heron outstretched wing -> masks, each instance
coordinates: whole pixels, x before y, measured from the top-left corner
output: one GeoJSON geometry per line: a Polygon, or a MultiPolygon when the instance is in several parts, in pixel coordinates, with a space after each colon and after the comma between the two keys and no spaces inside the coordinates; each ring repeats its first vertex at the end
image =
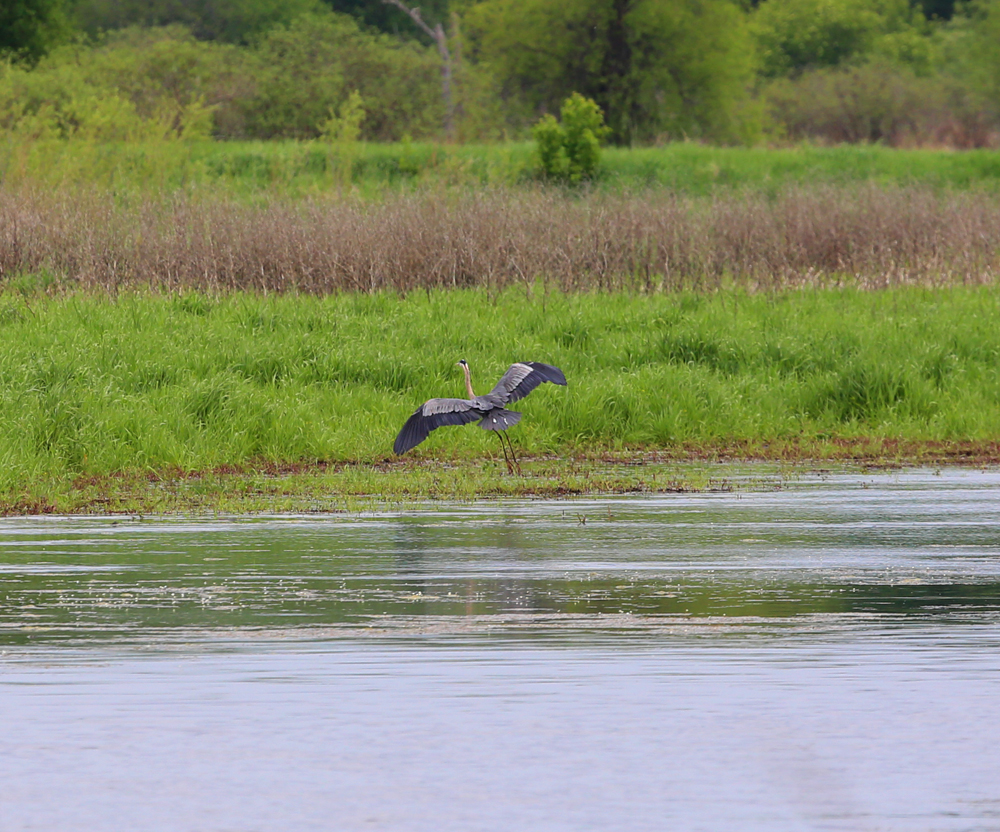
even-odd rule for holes
{"type": "Polygon", "coordinates": [[[566,385],[567,381],[562,371],[558,368],[548,364],[537,362],[519,362],[511,365],[488,395],[488,398],[497,398],[504,404],[516,401],[526,396],[543,382],[550,382],[560,385],[566,385]]]}
{"type": "Polygon", "coordinates": [[[453,398],[440,398],[429,400],[419,407],[409,418],[397,436],[393,449],[395,454],[400,455],[416,446],[425,440],[430,432],[442,426],[466,424],[483,418],[483,411],[477,408],[475,402],[471,400],[453,398]]]}

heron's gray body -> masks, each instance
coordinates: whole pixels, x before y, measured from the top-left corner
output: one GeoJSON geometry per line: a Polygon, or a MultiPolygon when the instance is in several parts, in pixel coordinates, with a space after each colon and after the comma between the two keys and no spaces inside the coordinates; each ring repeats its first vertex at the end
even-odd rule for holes
{"type": "MultiPolygon", "coordinates": [[[[487,396],[478,396],[471,400],[447,398],[433,399],[425,403],[417,412],[424,418],[439,418],[445,414],[470,414],[468,418],[461,417],[457,424],[463,424],[481,417],[480,425],[483,429],[490,430],[505,429],[516,424],[520,419],[521,413],[505,410],[503,404],[487,396]]],[[[445,420],[442,424],[451,424],[445,420]]]]}
{"type": "Polygon", "coordinates": [[[490,393],[465,399],[455,398],[437,398],[429,400],[416,410],[403,426],[394,443],[394,453],[402,454],[424,441],[430,432],[442,426],[467,424],[476,420],[484,430],[502,431],[519,423],[522,413],[505,410],[506,405],[524,397],[542,383],[546,381],[565,386],[567,382],[562,371],[551,365],[535,362],[513,363],[490,393]]]}

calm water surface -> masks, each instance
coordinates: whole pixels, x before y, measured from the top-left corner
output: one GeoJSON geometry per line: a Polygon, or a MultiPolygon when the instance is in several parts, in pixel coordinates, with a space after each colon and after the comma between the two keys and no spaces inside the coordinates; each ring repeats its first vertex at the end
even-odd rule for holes
{"type": "Polygon", "coordinates": [[[382,515],[189,521],[42,519],[0,521],[0,831],[28,830],[1000,830],[1000,472],[943,470],[774,479],[780,487],[710,494],[436,506],[382,515]]]}

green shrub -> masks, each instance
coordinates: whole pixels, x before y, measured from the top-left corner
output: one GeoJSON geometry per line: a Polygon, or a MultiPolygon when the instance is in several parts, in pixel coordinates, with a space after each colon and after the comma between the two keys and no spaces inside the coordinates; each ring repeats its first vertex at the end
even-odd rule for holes
{"type": "Polygon", "coordinates": [[[921,77],[910,69],[879,61],[861,65],[809,70],[794,78],[777,78],[764,88],[763,97],[769,114],[783,136],[794,140],[811,139],[834,143],[880,142],[894,146],[945,145],[960,147],[983,147],[994,143],[997,124],[996,111],[974,96],[968,88],[940,77],[921,77]]]}
{"type": "Polygon", "coordinates": [[[796,140],[811,138],[835,143],[882,142],[897,145],[925,134],[930,129],[937,109],[935,99],[939,97],[939,86],[930,80],[918,79],[910,73],[878,65],[808,70],[796,79],[776,79],[765,90],[764,95],[770,114],[787,137],[796,140]]]}
{"type": "Polygon", "coordinates": [[[70,46],[55,50],[32,70],[14,66],[0,68],[0,129],[29,139],[80,138],[107,141],[126,141],[155,138],[205,138],[211,133],[214,102],[223,98],[219,83],[224,83],[226,48],[197,42],[181,29],[124,31],[95,47],[70,46]]]}
{"type": "Polygon", "coordinates": [[[536,147],[540,168],[545,176],[555,179],[566,177],[568,166],[565,148],[565,132],[562,126],[552,114],[547,114],[533,127],[533,136],[536,142],[536,147]]]}
{"type": "Polygon", "coordinates": [[[356,91],[365,99],[365,114],[360,126],[365,139],[398,140],[405,134],[420,137],[437,134],[444,119],[440,90],[440,61],[434,52],[420,45],[361,30],[355,21],[346,15],[304,15],[288,25],[273,28],[258,41],[248,61],[251,92],[240,100],[245,135],[257,138],[318,138],[321,124],[356,91]]]}
{"type": "Polygon", "coordinates": [[[120,30],[89,46],[77,44],[55,50],[32,68],[0,64],[0,130],[28,140],[78,138],[100,141],[130,141],[166,138],[317,138],[331,114],[348,105],[352,91],[364,98],[364,111],[358,123],[361,138],[394,141],[407,134],[419,138],[438,134],[442,120],[439,59],[428,47],[362,31],[351,17],[326,13],[301,16],[289,24],[272,28],[250,47],[198,41],[183,26],[120,30]]]}
{"type": "Polygon", "coordinates": [[[997,142],[997,126],[1000,122],[1000,0],[978,0],[959,7],[953,20],[938,33],[942,56],[940,70],[949,91],[949,103],[956,114],[952,142],[958,146],[979,146],[997,142]]]}
{"type": "Polygon", "coordinates": [[[355,90],[341,106],[336,114],[332,112],[327,120],[320,125],[320,136],[328,144],[328,159],[331,171],[335,171],[340,185],[345,186],[350,184],[356,159],[358,155],[361,124],[365,115],[364,101],[361,95],[355,90]]]}
{"type": "Polygon", "coordinates": [[[537,123],[533,131],[536,141],[540,166],[544,176],[576,183],[593,177],[598,167],[601,141],[609,134],[600,107],[593,101],[575,92],[571,97],[564,101],[561,111],[561,124],[550,113],[537,123]]]}

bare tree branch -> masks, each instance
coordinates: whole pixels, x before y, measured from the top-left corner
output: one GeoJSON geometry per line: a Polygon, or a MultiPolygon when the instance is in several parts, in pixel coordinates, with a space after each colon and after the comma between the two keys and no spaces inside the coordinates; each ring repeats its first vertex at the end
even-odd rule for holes
{"type": "Polygon", "coordinates": [[[423,21],[419,7],[408,8],[399,0],[383,0],[383,3],[393,5],[400,9],[410,17],[423,31],[436,40],[435,32],[423,21]]]}
{"type": "Polygon", "coordinates": [[[454,106],[452,92],[452,58],[443,25],[438,22],[433,29],[422,19],[419,7],[408,8],[401,0],[382,0],[383,3],[395,6],[408,15],[420,29],[433,39],[437,46],[442,62],[442,95],[446,113],[445,119],[445,129],[447,137],[451,139],[454,134],[454,106]]]}

